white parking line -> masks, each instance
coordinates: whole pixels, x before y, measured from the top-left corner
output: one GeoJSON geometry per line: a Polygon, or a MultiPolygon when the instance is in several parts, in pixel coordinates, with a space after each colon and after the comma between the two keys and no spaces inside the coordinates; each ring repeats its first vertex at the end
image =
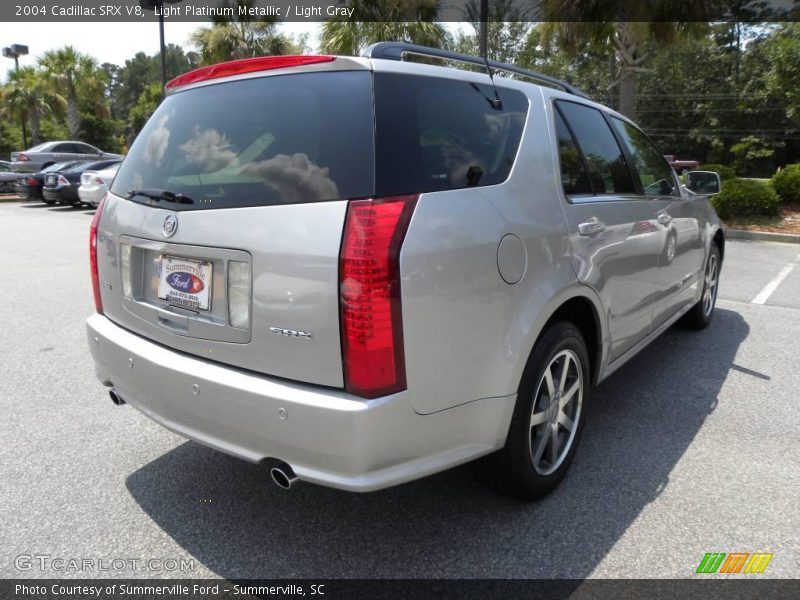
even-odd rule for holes
{"type": "MultiPolygon", "coordinates": [[[[795,266],[795,263],[790,263],[783,268],[776,276],[765,285],[753,299],[750,303],[763,305],[786,278],[791,273],[795,266]]],[[[795,260],[800,262],[800,253],[795,260]]]]}

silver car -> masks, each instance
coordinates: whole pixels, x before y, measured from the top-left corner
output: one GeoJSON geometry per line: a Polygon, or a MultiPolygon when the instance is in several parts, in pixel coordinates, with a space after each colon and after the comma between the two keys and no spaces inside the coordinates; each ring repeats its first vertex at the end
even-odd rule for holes
{"type": "Polygon", "coordinates": [[[80,201],[90,206],[97,207],[105,194],[118,170],[121,163],[117,163],[109,167],[99,171],[88,171],[81,174],[80,185],[78,189],[78,194],[80,201]]]}
{"type": "MultiPolygon", "coordinates": [[[[99,376],[116,404],[129,404],[163,426],[197,442],[264,467],[277,484],[288,489],[297,479],[347,490],[370,491],[410,481],[481,457],[489,480],[508,493],[531,500],[543,496],[562,479],[576,451],[593,389],[679,319],[701,328],[712,320],[725,242],[719,220],[705,196],[687,197],[663,156],[635,124],[559,81],[494,62],[492,74],[399,60],[407,54],[442,55],[442,51],[383,42],[357,58],[317,56],[259,58],[191,72],[168,84],[168,95],[134,142],[91,226],[91,267],[97,313],[87,320],[88,339],[99,376]]],[[[483,59],[446,53],[448,60],[484,65],[483,59]]]]}
{"type": "Polygon", "coordinates": [[[4,161],[0,161],[0,193],[9,193],[13,192],[16,183],[20,176],[20,175],[11,168],[11,163],[4,161]]]}
{"type": "Polygon", "coordinates": [[[118,154],[104,152],[86,143],[75,141],[54,141],[40,144],[22,152],[15,152],[11,154],[11,168],[19,173],[38,172],[50,165],[59,162],[75,160],[99,160],[121,158],[118,154]]]}

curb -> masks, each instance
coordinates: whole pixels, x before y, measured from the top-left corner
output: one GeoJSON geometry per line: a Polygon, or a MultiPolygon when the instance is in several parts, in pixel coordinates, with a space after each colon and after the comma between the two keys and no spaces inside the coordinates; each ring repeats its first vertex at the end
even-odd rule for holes
{"type": "Polygon", "coordinates": [[[792,234],[777,233],[731,229],[725,229],[724,232],[727,239],[733,239],[776,242],[787,243],[793,243],[800,244],[800,235],[792,234]]]}
{"type": "Polygon", "coordinates": [[[12,196],[0,195],[0,203],[21,202],[25,202],[29,201],[28,199],[24,199],[17,196],[12,196]]]}

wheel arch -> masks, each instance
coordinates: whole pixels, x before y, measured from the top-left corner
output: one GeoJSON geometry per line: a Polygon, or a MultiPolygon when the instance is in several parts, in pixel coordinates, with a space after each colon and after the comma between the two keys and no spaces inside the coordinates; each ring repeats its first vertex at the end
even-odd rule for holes
{"type": "Polygon", "coordinates": [[[601,301],[590,287],[576,282],[575,284],[554,298],[540,314],[531,332],[531,337],[523,363],[518,370],[519,379],[538,341],[550,326],[557,321],[569,321],[579,329],[585,340],[591,364],[591,384],[598,383],[602,373],[602,368],[607,358],[607,328],[601,301]]]}

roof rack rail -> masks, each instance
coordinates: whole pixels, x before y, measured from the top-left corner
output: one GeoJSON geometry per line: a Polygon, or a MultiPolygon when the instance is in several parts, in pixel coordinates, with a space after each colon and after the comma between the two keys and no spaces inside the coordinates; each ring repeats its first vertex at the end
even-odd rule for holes
{"type": "Polygon", "coordinates": [[[384,59],[401,61],[409,54],[414,55],[438,58],[476,65],[486,69],[487,64],[493,69],[513,73],[560,89],[571,94],[585,98],[589,97],[573,86],[561,80],[539,73],[504,63],[485,59],[481,57],[458,53],[450,51],[402,42],[378,42],[363,50],[362,57],[376,59],[384,59]]]}

